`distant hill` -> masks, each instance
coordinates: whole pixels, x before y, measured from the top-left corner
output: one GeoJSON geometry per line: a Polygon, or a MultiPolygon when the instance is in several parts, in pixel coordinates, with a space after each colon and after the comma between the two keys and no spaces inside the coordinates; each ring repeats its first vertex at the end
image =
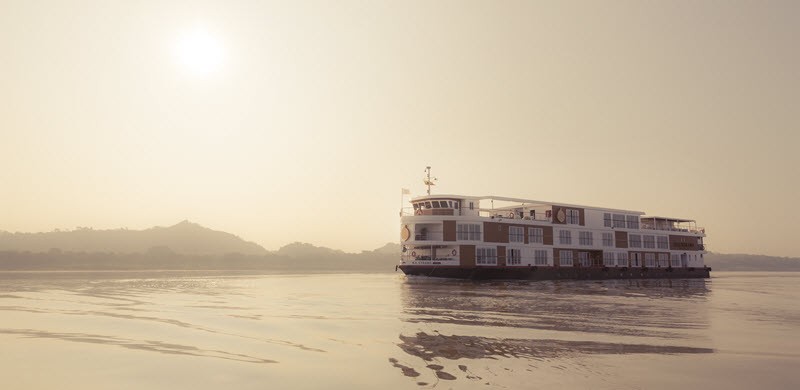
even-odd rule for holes
{"type": "Polygon", "coordinates": [[[108,252],[120,254],[144,253],[154,248],[168,248],[175,253],[187,255],[223,255],[229,253],[239,253],[247,255],[262,255],[268,253],[264,248],[254,243],[246,241],[232,234],[206,228],[198,224],[184,221],[170,227],[155,227],[143,230],[118,229],[114,230],[96,230],[88,228],[80,228],[69,231],[57,231],[42,233],[18,233],[0,232],[0,251],[37,252],[45,252],[56,249],[66,252],[108,252]]]}
{"type": "Polygon", "coordinates": [[[401,252],[401,245],[397,243],[388,243],[383,246],[372,251],[373,253],[378,254],[384,254],[398,256],[401,252]]]}
{"type": "Polygon", "coordinates": [[[336,250],[325,247],[319,247],[308,243],[294,242],[280,248],[275,254],[294,258],[322,258],[326,257],[347,255],[346,253],[340,250],[336,250]]]}
{"type": "Polygon", "coordinates": [[[397,263],[400,250],[399,244],[388,244],[373,251],[350,253],[300,242],[291,243],[273,252],[231,234],[206,228],[195,223],[184,221],[173,226],[152,228],[143,230],[98,230],[83,228],[70,231],[57,231],[45,233],[16,233],[0,232],[0,270],[244,270],[288,272],[392,272],[397,263]]]}

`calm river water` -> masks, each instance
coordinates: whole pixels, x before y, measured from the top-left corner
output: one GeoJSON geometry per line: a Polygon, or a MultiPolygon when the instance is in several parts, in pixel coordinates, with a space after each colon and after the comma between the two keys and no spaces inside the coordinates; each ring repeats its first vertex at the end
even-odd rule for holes
{"type": "Polygon", "coordinates": [[[162,273],[0,273],[0,389],[78,388],[83,389],[254,389],[277,388],[324,389],[405,388],[606,389],[779,389],[800,388],[800,273],[714,273],[711,280],[636,281],[480,282],[409,278],[396,274],[238,275],[232,276],[162,273]]]}

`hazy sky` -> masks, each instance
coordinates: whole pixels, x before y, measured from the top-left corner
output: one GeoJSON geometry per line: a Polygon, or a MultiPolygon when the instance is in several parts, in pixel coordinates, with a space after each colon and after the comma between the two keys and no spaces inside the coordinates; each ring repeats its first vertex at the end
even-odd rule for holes
{"type": "Polygon", "coordinates": [[[0,1],[0,231],[46,231],[84,226],[100,228],[167,226],[187,219],[275,249],[296,240],[352,251],[372,249],[399,238],[400,187],[421,195],[424,166],[432,164],[440,193],[491,194],[640,210],[655,215],[695,218],[707,231],[710,251],[798,256],[800,173],[800,1],[732,1],[312,1],[0,1]]]}

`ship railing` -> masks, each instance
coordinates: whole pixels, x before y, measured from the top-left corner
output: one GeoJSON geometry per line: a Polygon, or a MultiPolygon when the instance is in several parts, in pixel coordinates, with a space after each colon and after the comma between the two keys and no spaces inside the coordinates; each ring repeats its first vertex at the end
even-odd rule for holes
{"type": "Polygon", "coordinates": [[[443,241],[443,233],[429,232],[431,233],[421,234],[414,234],[413,237],[414,241],[443,241]]]}
{"type": "Polygon", "coordinates": [[[496,210],[481,210],[479,214],[482,217],[493,219],[509,219],[531,221],[548,222],[552,222],[552,218],[548,217],[544,214],[537,214],[533,216],[528,215],[520,216],[519,212],[506,211],[496,210]]]}
{"type": "Polygon", "coordinates": [[[431,215],[442,216],[457,216],[461,215],[460,210],[456,209],[448,209],[444,208],[436,209],[416,209],[416,210],[411,207],[405,207],[400,210],[400,217],[411,216],[420,216],[424,215],[427,216],[431,215]]]}
{"type": "Polygon", "coordinates": [[[701,227],[676,226],[675,227],[655,226],[648,224],[641,224],[641,229],[646,230],[668,231],[677,232],[682,232],[698,234],[705,234],[705,228],[701,227]]]}

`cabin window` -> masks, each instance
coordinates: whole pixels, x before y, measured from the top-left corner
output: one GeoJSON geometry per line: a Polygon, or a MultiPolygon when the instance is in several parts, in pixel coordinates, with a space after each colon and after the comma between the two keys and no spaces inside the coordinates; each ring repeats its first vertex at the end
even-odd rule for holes
{"type": "Polygon", "coordinates": [[[652,235],[644,235],[643,238],[643,244],[644,248],[655,248],[655,237],[652,235]]]}
{"type": "Polygon", "coordinates": [[[561,244],[570,245],[572,244],[571,237],[571,231],[567,230],[560,230],[559,233],[559,243],[561,244]]]}
{"type": "Polygon", "coordinates": [[[625,215],[621,214],[613,214],[613,227],[616,228],[625,228],[625,215]]]}
{"type": "Polygon", "coordinates": [[[639,229],[639,220],[638,216],[633,215],[630,215],[626,216],[626,224],[628,229],[639,229]]]}
{"type": "Polygon", "coordinates": [[[456,201],[452,203],[454,204],[453,205],[454,209],[460,209],[460,206],[458,201],[456,201]]]}
{"type": "Polygon", "coordinates": [[[543,229],[541,228],[528,228],[528,232],[529,238],[528,240],[530,244],[543,244],[543,229]]]}
{"type": "Polygon", "coordinates": [[[618,252],[617,255],[617,264],[618,266],[627,267],[628,265],[628,258],[627,253],[623,252],[618,252]]]}
{"type": "Polygon", "coordinates": [[[509,228],[509,242],[520,242],[518,243],[524,242],[524,228],[522,227],[516,226],[512,226],[510,227],[509,228]]]}
{"type": "Polygon", "coordinates": [[[457,240],[479,241],[481,238],[481,224],[457,224],[456,235],[457,233],[457,240]]]}
{"type": "Polygon", "coordinates": [[[645,253],[645,266],[654,268],[656,267],[655,258],[655,254],[653,253],[645,253]]]}
{"type": "Polygon", "coordinates": [[[474,202],[469,202],[469,209],[472,210],[474,209],[474,202]]]}
{"type": "Polygon", "coordinates": [[[612,247],[613,245],[613,234],[611,233],[602,233],[602,245],[605,247],[612,247]]]}
{"type": "Polygon", "coordinates": [[[640,254],[638,253],[630,253],[631,266],[634,267],[639,267],[641,266],[640,261],[640,254]]]}
{"type": "Polygon", "coordinates": [[[612,220],[611,213],[604,213],[604,227],[612,227],[612,220]]]}
{"type": "Polygon", "coordinates": [[[579,244],[589,246],[593,245],[593,233],[589,231],[582,231],[580,232],[579,233],[579,244]]]}
{"type": "Polygon", "coordinates": [[[659,267],[663,267],[665,268],[669,266],[668,261],[669,255],[665,253],[659,253],[658,256],[659,267]]]}
{"type": "Polygon", "coordinates": [[[615,256],[614,252],[604,252],[603,255],[603,262],[604,266],[614,266],[615,264],[615,256]]]}
{"type": "Polygon", "coordinates": [[[629,247],[634,248],[641,248],[642,246],[641,235],[637,235],[631,234],[629,236],[629,247]]]}
{"type": "Polygon", "coordinates": [[[666,236],[658,236],[656,237],[657,241],[657,245],[659,249],[667,249],[669,248],[668,241],[668,237],[666,236]]]}
{"type": "Polygon", "coordinates": [[[566,223],[569,224],[579,225],[580,223],[580,214],[579,210],[575,209],[567,209],[566,216],[566,223]]]}
{"type": "Polygon", "coordinates": [[[497,265],[497,252],[496,248],[492,247],[480,247],[476,249],[476,265],[497,265]]]}
{"type": "Polygon", "coordinates": [[[521,263],[521,250],[519,249],[507,249],[507,264],[510,265],[520,265],[521,263]]]}
{"type": "Polygon", "coordinates": [[[434,208],[442,208],[439,201],[433,201],[432,204],[434,208]]]}
{"type": "Polygon", "coordinates": [[[587,252],[579,252],[579,259],[580,265],[584,267],[588,267],[592,265],[591,264],[589,257],[589,253],[587,252]]]}
{"type": "Polygon", "coordinates": [[[573,252],[569,250],[562,250],[560,251],[559,252],[559,265],[564,266],[573,266],[573,252]]]}
{"type": "Polygon", "coordinates": [[[534,257],[535,265],[547,265],[548,261],[548,257],[547,252],[546,250],[535,250],[534,253],[534,257]]]}
{"type": "Polygon", "coordinates": [[[425,204],[424,204],[426,209],[430,209],[432,208],[431,203],[432,202],[425,202],[425,204]]]}

